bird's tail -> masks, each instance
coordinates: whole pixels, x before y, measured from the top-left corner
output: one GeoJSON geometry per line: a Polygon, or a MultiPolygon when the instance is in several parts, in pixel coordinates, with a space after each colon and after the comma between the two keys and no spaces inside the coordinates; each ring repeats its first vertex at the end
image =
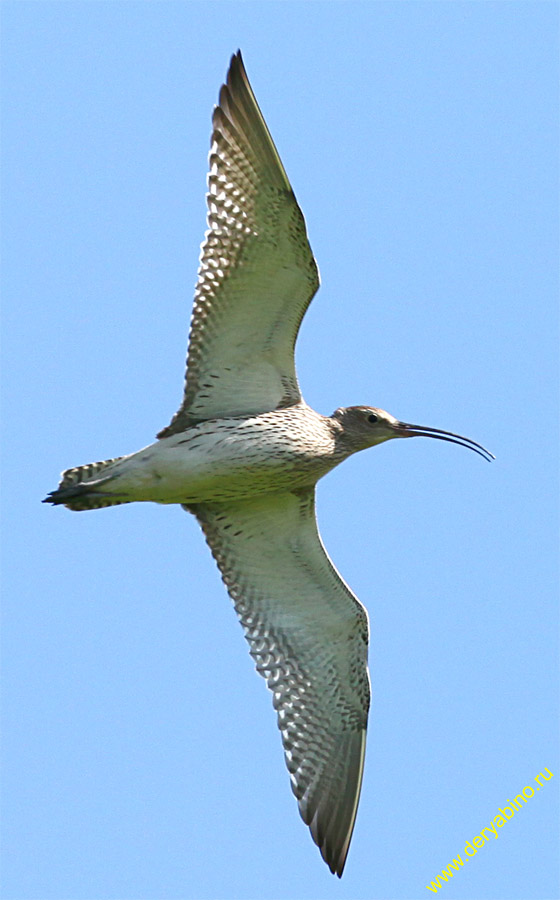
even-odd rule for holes
{"type": "Polygon", "coordinates": [[[71,510],[78,511],[100,508],[129,502],[116,492],[113,494],[103,489],[107,483],[119,476],[110,470],[125,457],[119,457],[72,468],[63,472],[60,483],[57,490],[50,492],[43,502],[50,503],[57,505],[62,504],[71,510]]]}

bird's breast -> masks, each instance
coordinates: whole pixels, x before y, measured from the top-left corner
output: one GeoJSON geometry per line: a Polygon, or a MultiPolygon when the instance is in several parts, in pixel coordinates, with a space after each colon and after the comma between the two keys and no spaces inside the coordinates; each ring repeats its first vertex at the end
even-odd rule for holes
{"type": "Polygon", "coordinates": [[[290,490],[312,485],[338,462],[333,439],[324,418],[310,410],[302,413],[292,408],[250,417],[227,418],[201,423],[169,438],[161,440],[130,457],[131,475],[135,469],[138,485],[151,496],[137,497],[163,503],[183,503],[224,502],[253,497],[258,494],[290,490]]]}

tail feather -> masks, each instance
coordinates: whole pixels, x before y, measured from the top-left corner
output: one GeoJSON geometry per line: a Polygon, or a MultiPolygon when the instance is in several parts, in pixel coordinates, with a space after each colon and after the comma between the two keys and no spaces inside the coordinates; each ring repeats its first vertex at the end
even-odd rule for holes
{"type": "Polygon", "coordinates": [[[73,468],[63,471],[58,489],[49,493],[43,502],[58,505],[62,504],[71,510],[80,511],[118,505],[129,501],[121,499],[114,499],[111,494],[99,489],[103,485],[112,480],[116,476],[109,471],[114,464],[119,462],[126,457],[122,456],[73,468]]]}
{"type": "Polygon", "coordinates": [[[114,458],[67,469],[62,474],[59,489],[82,483],[82,482],[94,480],[98,474],[114,463],[118,462],[124,458],[124,456],[114,458]]]}

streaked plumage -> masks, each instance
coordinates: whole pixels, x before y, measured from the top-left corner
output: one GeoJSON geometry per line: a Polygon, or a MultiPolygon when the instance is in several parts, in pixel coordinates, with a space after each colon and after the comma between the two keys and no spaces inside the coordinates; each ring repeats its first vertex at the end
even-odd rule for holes
{"type": "Polygon", "coordinates": [[[318,271],[307,237],[304,219],[254,96],[239,53],[234,56],[214,114],[208,194],[208,230],[203,244],[191,326],[184,400],[170,424],[159,433],[157,442],[133,454],[68,470],[46,501],[79,511],[135,501],[179,503],[198,518],[237,611],[257,667],[272,692],[293,789],[301,814],[331,871],[342,874],[353,829],[361,786],[370,695],[367,665],[368,627],[366,611],[338,574],[323,547],[316,525],[314,497],[316,481],[352,453],[396,437],[429,436],[460,443],[489,457],[481,446],[457,435],[402,423],[380,409],[362,406],[340,409],[328,418],[313,411],[303,401],[295,372],[294,347],[301,320],[319,285],[318,271]]]}
{"type": "Polygon", "coordinates": [[[169,426],[157,435],[164,438],[198,421],[233,415],[255,414],[292,405],[302,400],[295,370],[294,347],[301,320],[319,285],[318,271],[307,237],[305,222],[277,152],[249,84],[240,54],[234,56],[213,115],[213,133],[209,160],[208,227],[203,245],[191,327],[184,402],[169,426]]]}

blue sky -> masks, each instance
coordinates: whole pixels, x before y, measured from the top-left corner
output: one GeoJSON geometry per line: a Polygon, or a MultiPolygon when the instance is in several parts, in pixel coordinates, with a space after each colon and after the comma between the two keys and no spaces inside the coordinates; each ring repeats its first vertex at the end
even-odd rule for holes
{"type": "Polygon", "coordinates": [[[555,776],[437,893],[446,898],[558,898],[557,863],[557,409],[556,405],[558,6],[553,3],[4,3],[3,7],[4,283],[3,900],[362,900],[431,897],[426,887],[522,788],[547,767],[555,776]],[[39,503],[66,467],[133,451],[151,442],[179,405],[192,292],[205,219],[204,191],[211,113],[232,52],[238,47],[304,213],[324,283],[303,324],[297,351],[300,380],[307,401],[324,414],[351,403],[381,406],[402,419],[463,433],[487,445],[498,457],[492,466],[461,448],[429,440],[392,442],[351,459],[320,483],[317,507],[323,539],[338,568],[370,611],[373,697],[364,785],[353,843],[342,882],[330,876],[296,811],[268,692],[255,673],[229,600],[194,519],[175,507],[139,504],[80,514],[39,503]]]}

